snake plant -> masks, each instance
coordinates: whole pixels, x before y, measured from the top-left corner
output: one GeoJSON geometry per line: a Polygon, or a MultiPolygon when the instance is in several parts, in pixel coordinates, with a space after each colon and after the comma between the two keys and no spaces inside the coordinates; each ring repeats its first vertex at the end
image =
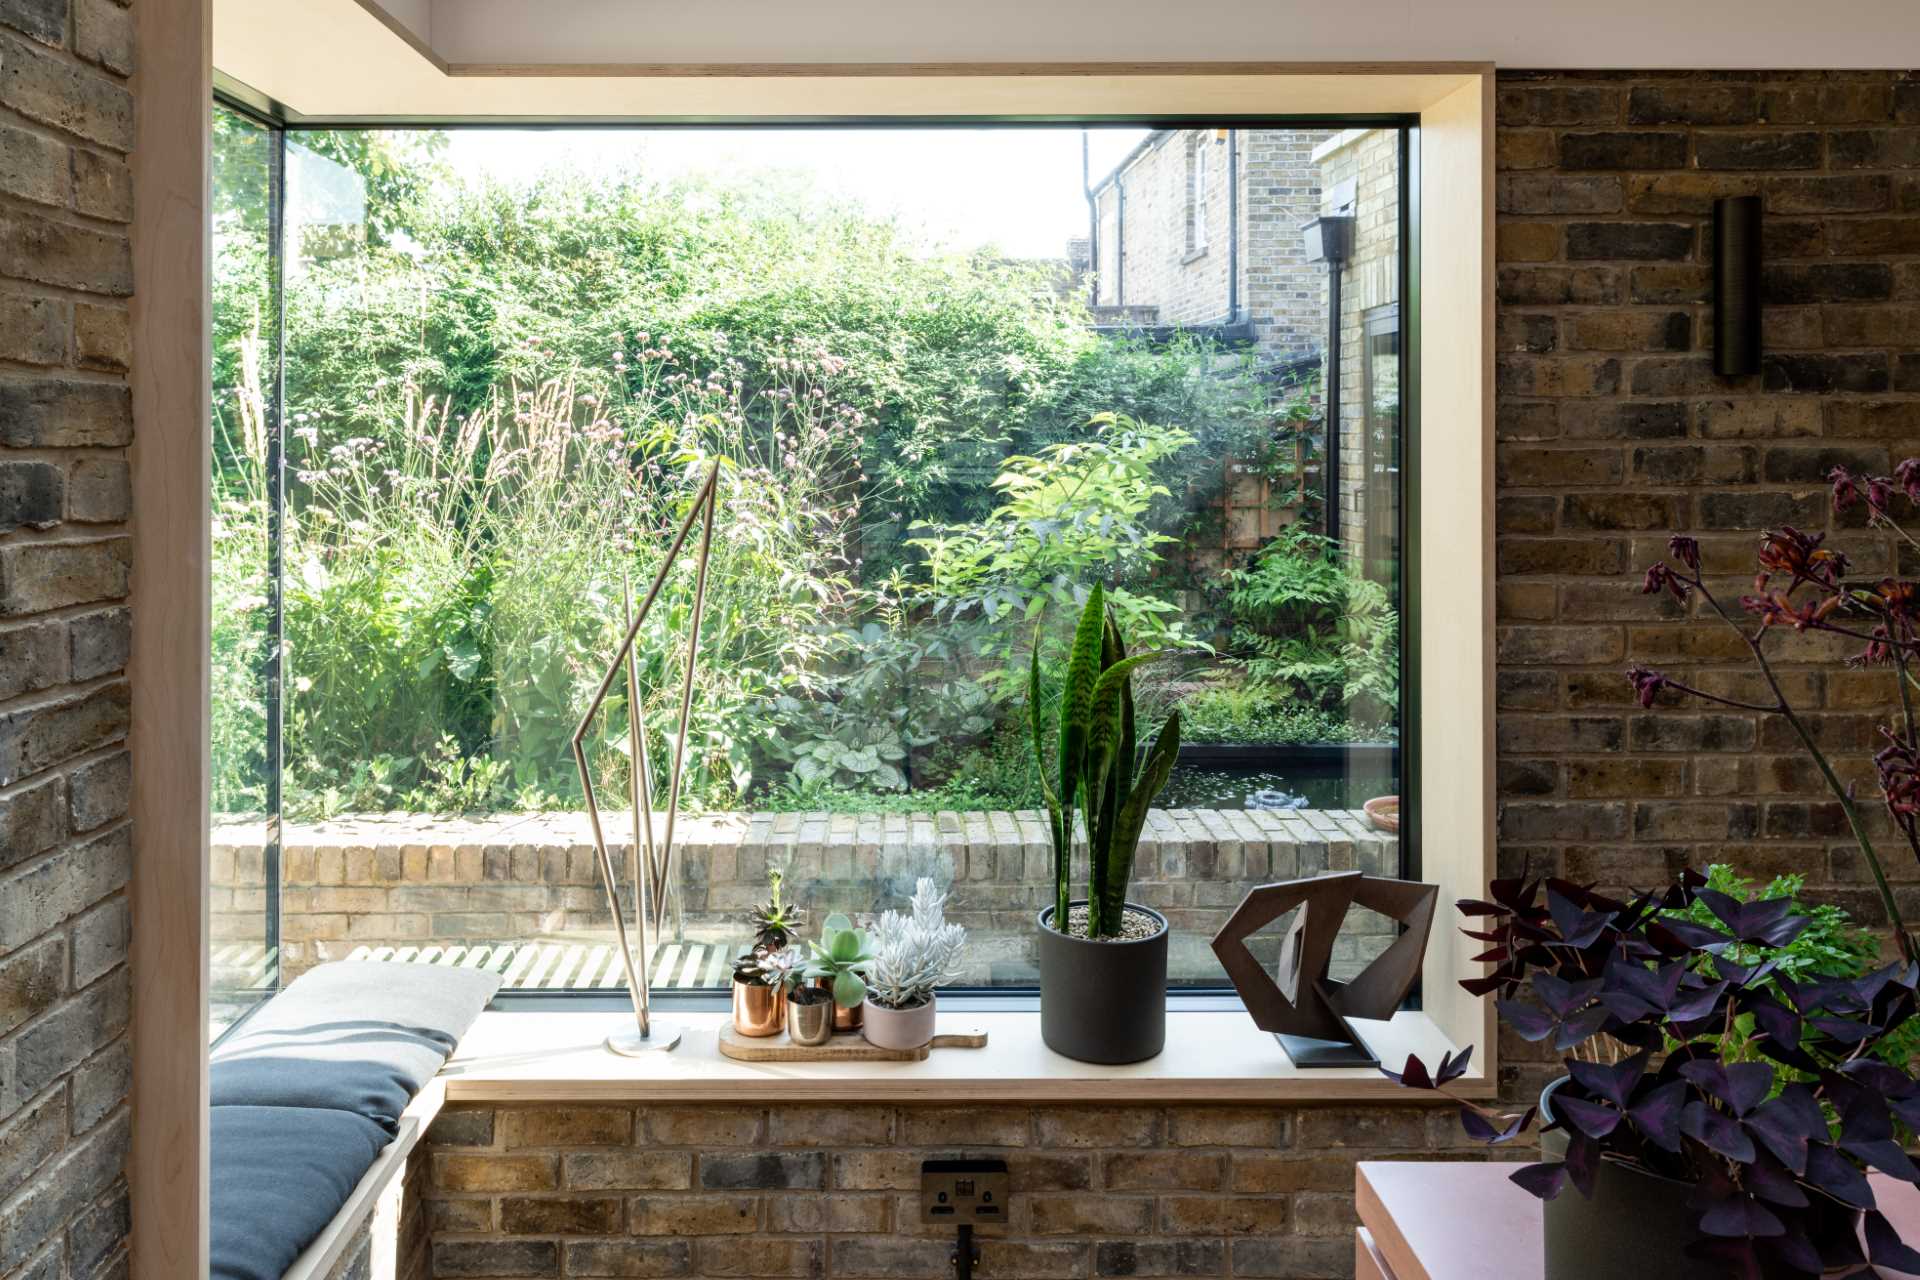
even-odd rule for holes
{"type": "Polygon", "coordinates": [[[1077,623],[1057,713],[1056,775],[1050,778],[1046,753],[1038,636],[1030,658],[1029,711],[1033,750],[1049,814],[1054,857],[1054,927],[1065,932],[1069,910],[1069,882],[1076,818],[1088,847],[1088,933],[1090,938],[1119,937],[1137,845],[1151,802],[1163,788],[1179,752],[1179,711],[1172,711],[1143,761],[1139,762],[1131,672],[1140,665],[1165,655],[1161,650],[1130,656],[1098,583],[1091,590],[1077,623]]]}

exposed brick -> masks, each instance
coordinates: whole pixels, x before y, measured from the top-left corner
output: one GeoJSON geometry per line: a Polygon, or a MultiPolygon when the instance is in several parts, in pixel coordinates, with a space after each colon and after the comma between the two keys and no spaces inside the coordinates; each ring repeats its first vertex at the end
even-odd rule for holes
{"type": "Polygon", "coordinates": [[[685,1241],[636,1241],[594,1242],[568,1242],[565,1247],[566,1274],[570,1276],[597,1277],[672,1277],[688,1275],[692,1269],[692,1245],[685,1241]]]}
{"type": "Polygon", "coordinates": [[[1104,1148],[1150,1146],[1159,1141],[1162,1133],[1162,1116],[1157,1110],[1137,1107],[1107,1107],[1103,1108],[1061,1108],[1040,1112],[1036,1118],[1038,1140],[1041,1146],[1063,1148],[1104,1148]]]}
{"type": "Polygon", "coordinates": [[[614,1234],[621,1230],[623,1205],[619,1198],[505,1196],[499,1202],[500,1230],[507,1235],[579,1235],[614,1234]]]}
{"type": "MultiPolygon", "coordinates": [[[[546,1277],[559,1275],[559,1243],[551,1241],[508,1240],[482,1241],[435,1241],[432,1246],[433,1275],[440,1277],[546,1277]]],[[[621,1273],[599,1272],[604,1275],[621,1273]]]]}
{"type": "Polygon", "coordinates": [[[1716,132],[1695,134],[1695,164],[1702,170],[1800,170],[1817,168],[1822,163],[1823,139],[1819,132],[1716,132]]]}
{"type": "Polygon", "coordinates": [[[1833,263],[1805,265],[1774,265],[1763,268],[1762,279],[1764,298],[1768,303],[1777,304],[1883,301],[1893,297],[1894,286],[1892,269],[1884,263],[1833,263]]]}
{"type": "Polygon", "coordinates": [[[42,769],[61,762],[106,741],[123,737],[127,728],[130,698],[125,684],[116,684],[56,704],[23,708],[0,715],[0,786],[5,786],[42,769]]]}
{"type": "Polygon", "coordinates": [[[1167,1196],[1159,1201],[1159,1227],[1162,1234],[1227,1236],[1283,1233],[1288,1227],[1290,1201],[1286,1196],[1221,1197],[1217,1196],[1167,1196]]]}
{"type": "Polygon", "coordinates": [[[1884,352],[1841,354],[1802,354],[1768,353],[1763,358],[1764,384],[1769,391],[1810,393],[1853,392],[1883,392],[1890,388],[1890,365],[1884,352]]]}
{"type": "Polygon", "coordinates": [[[1108,1235],[1137,1236],[1149,1233],[1152,1229],[1154,1200],[1150,1197],[1117,1195],[1109,1191],[1098,1195],[1078,1194],[1030,1196],[1025,1199],[1025,1209],[1034,1232],[1040,1235],[1108,1235]]]}
{"type": "Polygon", "coordinates": [[[124,384],[40,378],[27,380],[0,378],[0,445],[17,448],[44,447],[123,446],[131,442],[132,424],[130,392],[124,384]]]}
{"type": "Polygon", "coordinates": [[[698,1264],[701,1275],[718,1277],[789,1277],[820,1276],[825,1262],[821,1242],[800,1240],[743,1239],[733,1236],[700,1239],[698,1246],[698,1264]]]}
{"type": "Polygon", "coordinates": [[[759,1201],[751,1197],[732,1197],[652,1195],[633,1198],[629,1204],[629,1230],[631,1234],[645,1236],[703,1236],[721,1234],[754,1233],[758,1227],[759,1201]]]}
{"type": "Polygon", "coordinates": [[[1759,93],[1753,86],[1740,84],[1708,85],[1693,83],[1682,86],[1637,86],[1630,91],[1627,108],[1627,123],[1639,125],[1674,124],[1705,125],[1732,125],[1753,123],[1759,118],[1759,93]]]}
{"type": "Polygon", "coordinates": [[[813,1152],[802,1154],[776,1154],[702,1155],[699,1167],[700,1186],[707,1189],[784,1189],[823,1188],[826,1183],[826,1159],[821,1153],[813,1152]]]}
{"type": "MultiPolygon", "coordinates": [[[[0,210],[0,276],[121,297],[130,295],[132,288],[132,269],[129,243],[126,237],[84,228],[10,208],[0,210]]],[[[0,423],[4,423],[5,413],[0,408],[0,423]]]]}
{"type": "Polygon", "coordinates": [[[509,1149],[531,1147],[574,1147],[607,1145],[626,1146],[633,1140],[633,1112],[626,1108],[568,1106],[506,1109],[497,1114],[502,1144],[509,1149]]]}
{"type": "Polygon", "coordinates": [[[984,1106],[962,1107],[916,1107],[903,1112],[901,1118],[901,1140],[915,1146],[975,1146],[998,1147],[1025,1146],[1028,1140],[1029,1114],[1025,1108],[984,1106]]]}
{"type": "Polygon", "coordinates": [[[1909,168],[1920,166],[1920,133],[1910,129],[1872,129],[1835,132],[1828,135],[1829,164],[1836,169],[1870,169],[1909,168]]]}
{"type": "Polygon", "coordinates": [[[649,1112],[645,1118],[651,1142],[669,1146],[747,1146],[759,1142],[763,1124],[762,1113],[757,1109],[704,1107],[700,1108],[675,1108],[649,1112]]]}
{"type": "Polygon", "coordinates": [[[64,681],[67,676],[67,634],[65,625],[56,622],[29,622],[0,630],[0,699],[49,688],[64,681]]]}
{"type": "Polygon", "coordinates": [[[67,0],[0,0],[0,24],[29,36],[45,44],[58,47],[64,44],[69,10],[67,0]]]}
{"type": "Polygon", "coordinates": [[[1104,1277],[1138,1276],[1143,1277],[1214,1276],[1224,1274],[1226,1246],[1221,1242],[1204,1240],[1144,1241],[1101,1241],[1095,1248],[1095,1274],[1104,1277]]]}
{"type": "Polygon", "coordinates": [[[1882,175],[1844,175],[1834,176],[1777,178],[1769,182],[1765,197],[1767,211],[1772,214],[1876,212],[1891,207],[1892,180],[1882,175]]]}
{"type": "MultiPolygon", "coordinates": [[[[451,1153],[434,1153],[432,1160],[432,1178],[435,1186],[445,1190],[477,1192],[529,1191],[552,1190],[559,1184],[556,1174],[558,1157],[551,1155],[486,1155],[451,1153]]],[[[570,1178],[569,1186],[582,1186],[570,1178]]]]}
{"type": "Polygon", "coordinates": [[[100,904],[76,922],[72,934],[72,983],[76,988],[89,985],[124,962],[127,958],[128,928],[128,904],[124,894],[100,904]]]}
{"type": "Polygon", "coordinates": [[[1568,170],[1634,170],[1679,169],[1687,163],[1688,136],[1683,132],[1635,130],[1599,132],[1569,132],[1561,135],[1560,160],[1562,168],[1568,170]]]}
{"type": "Polygon", "coordinates": [[[0,872],[44,852],[63,839],[68,831],[64,779],[50,777],[0,798],[0,872]]]}
{"type": "Polygon", "coordinates": [[[1658,260],[1688,258],[1693,251],[1694,228],[1691,224],[1626,222],[1622,223],[1573,223],[1566,228],[1566,257],[1571,260],[1620,259],[1658,260]]]}
{"type": "Polygon", "coordinates": [[[47,529],[59,523],[65,511],[66,478],[59,468],[50,463],[38,461],[10,461],[0,458],[0,533],[10,532],[17,528],[47,529]]]}
{"type": "Polygon", "coordinates": [[[122,606],[86,614],[72,619],[67,628],[69,641],[71,678],[77,681],[89,680],[124,669],[128,661],[131,640],[130,611],[122,606]]]}
{"type": "MultiPolygon", "coordinates": [[[[66,990],[66,950],[65,939],[55,934],[0,960],[0,1035],[4,1035],[53,1006],[66,990]]],[[[8,1139],[0,1135],[0,1170],[7,1164],[8,1139]]]]}
{"type": "Polygon", "coordinates": [[[123,75],[128,74],[134,69],[134,38],[132,14],[128,8],[110,0],[73,0],[75,19],[74,49],[79,56],[123,75]]]}
{"type": "Polygon", "coordinates": [[[1108,1189],[1125,1191],[1162,1190],[1211,1191],[1220,1189],[1224,1180],[1225,1158],[1220,1155],[1178,1152],[1128,1152],[1106,1155],[1101,1163],[1103,1185],[1108,1189]]]}
{"type": "Polygon", "coordinates": [[[1549,173],[1510,173],[1501,175],[1494,192],[1494,206],[1500,213],[1552,215],[1618,213],[1626,206],[1626,194],[1619,178],[1611,175],[1549,173]]]}
{"type": "Polygon", "coordinates": [[[128,312],[123,308],[78,304],[73,308],[74,358],[81,367],[124,373],[129,368],[131,355],[131,338],[128,312]]]}
{"type": "Polygon", "coordinates": [[[1598,125],[1620,122],[1622,114],[1622,93],[1618,88],[1595,86],[1510,86],[1500,88],[1497,94],[1496,117],[1504,124],[1523,124],[1557,126],[1598,125]]]}
{"type": "Polygon", "coordinates": [[[893,1139],[893,1111],[885,1107],[819,1106],[790,1105],[771,1109],[768,1119],[768,1143],[774,1146],[852,1146],[885,1145],[893,1139]]]}
{"type": "Polygon", "coordinates": [[[104,541],[21,544],[0,548],[0,618],[74,605],[121,598],[127,594],[131,554],[131,542],[123,537],[104,541]]]}
{"type": "Polygon", "coordinates": [[[55,1163],[28,1184],[0,1218],[0,1268],[11,1272],[30,1256],[65,1223],[84,1210],[119,1177],[128,1149],[128,1126],[123,1116],[74,1141],[55,1163]]]}
{"type": "Polygon", "coordinates": [[[132,94],[115,80],[66,61],[31,44],[0,34],[0,102],[32,119],[123,152],[131,150],[133,129],[132,94]]]}

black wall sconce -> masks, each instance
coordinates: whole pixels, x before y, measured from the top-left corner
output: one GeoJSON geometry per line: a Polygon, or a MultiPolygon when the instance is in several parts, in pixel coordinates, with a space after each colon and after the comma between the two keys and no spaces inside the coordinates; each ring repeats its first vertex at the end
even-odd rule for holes
{"type": "Polygon", "coordinates": [[[1761,199],[1757,196],[1718,198],[1714,204],[1714,298],[1715,304],[1714,373],[1729,377],[1758,373],[1761,360],[1761,199]]]}

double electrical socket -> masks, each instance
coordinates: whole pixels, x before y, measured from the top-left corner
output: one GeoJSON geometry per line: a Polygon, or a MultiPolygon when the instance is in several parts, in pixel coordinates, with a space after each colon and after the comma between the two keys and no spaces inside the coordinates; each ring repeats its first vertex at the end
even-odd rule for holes
{"type": "Polygon", "coordinates": [[[923,1222],[981,1226],[1004,1223],[1008,1215],[1010,1184],[1006,1161],[997,1159],[926,1160],[922,1165],[921,1194],[923,1222]]]}

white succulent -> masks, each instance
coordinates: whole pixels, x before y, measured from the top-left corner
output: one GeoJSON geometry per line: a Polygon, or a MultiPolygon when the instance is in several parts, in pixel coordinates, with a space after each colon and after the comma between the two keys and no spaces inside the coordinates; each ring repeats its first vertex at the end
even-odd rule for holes
{"type": "Polygon", "coordinates": [[[868,970],[868,996],[879,1006],[896,1009],[915,1007],[930,999],[935,989],[957,975],[957,962],[966,940],[966,928],[944,921],[944,905],[948,896],[939,892],[932,878],[919,878],[908,916],[890,910],[882,914],[870,933],[873,958],[868,970]]]}

